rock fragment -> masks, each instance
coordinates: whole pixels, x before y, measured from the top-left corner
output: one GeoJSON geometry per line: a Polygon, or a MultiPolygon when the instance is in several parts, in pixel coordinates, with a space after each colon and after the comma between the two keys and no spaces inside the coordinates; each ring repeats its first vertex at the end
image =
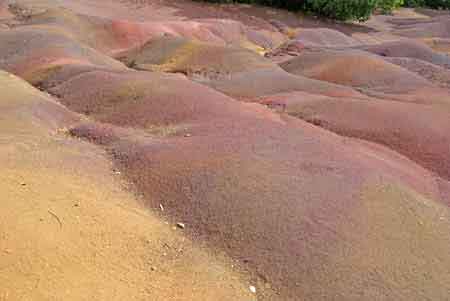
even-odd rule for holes
{"type": "Polygon", "coordinates": [[[177,227],[181,229],[185,229],[185,224],[180,222],[176,224],[177,227]]]}

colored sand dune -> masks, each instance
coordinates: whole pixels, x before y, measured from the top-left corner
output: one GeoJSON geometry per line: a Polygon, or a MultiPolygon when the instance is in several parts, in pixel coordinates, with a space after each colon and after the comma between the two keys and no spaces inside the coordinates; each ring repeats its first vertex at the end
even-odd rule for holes
{"type": "Polygon", "coordinates": [[[446,42],[450,14],[425,15],[406,8],[389,16],[375,16],[364,24],[334,24],[272,9],[234,5],[215,5],[186,1],[0,0],[0,191],[2,206],[0,225],[0,300],[430,300],[447,300],[450,293],[450,75],[446,42]]]}

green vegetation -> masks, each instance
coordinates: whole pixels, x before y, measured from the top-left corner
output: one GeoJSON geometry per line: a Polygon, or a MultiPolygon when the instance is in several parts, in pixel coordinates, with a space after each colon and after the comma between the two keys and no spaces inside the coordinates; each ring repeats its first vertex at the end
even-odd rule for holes
{"type": "Polygon", "coordinates": [[[367,19],[371,14],[377,6],[378,0],[310,0],[305,0],[303,6],[303,10],[311,13],[330,18],[340,20],[355,20],[362,21],[367,19]]]}
{"type": "Polygon", "coordinates": [[[392,10],[401,6],[404,5],[404,0],[378,0],[377,8],[379,8],[382,12],[387,13],[391,12],[392,10]]]}
{"type": "Polygon", "coordinates": [[[404,1],[406,6],[415,7],[426,7],[436,9],[450,9],[450,0],[406,0],[404,1]]]}
{"type": "Polygon", "coordinates": [[[300,10],[315,15],[343,21],[352,20],[363,21],[368,19],[375,10],[379,10],[384,13],[388,13],[401,6],[418,7],[426,7],[438,9],[450,9],[450,0],[204,0],[206,1],[220,3],[229,3],[236,2],[240,3],[257,4],[287,9],[296,11],[300,10]]]}

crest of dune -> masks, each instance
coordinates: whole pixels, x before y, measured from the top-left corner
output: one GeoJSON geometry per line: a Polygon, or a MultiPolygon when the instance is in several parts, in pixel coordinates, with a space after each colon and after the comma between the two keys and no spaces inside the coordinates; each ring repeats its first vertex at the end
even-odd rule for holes
{"type": "Polygon", "coordinates": [[[302,29],[297,32],[294,39],[302,43],[308,47],[328,47],[332,48],[349,47],[357,46],[359,43],[355,40],[341,32],[334,30],[326,28],[315,28],[313,29],[302,29]]]}
{"type": "Polygon", "coordinates": [[[421,77],[395,65],[389,63],[380,58],[365,52],[357,50],[346,50],[342,51],[317,51],[303,52],[296,58],[281,65],[286,71],[297,74],[320,80],[348,86],[393,92],[404,92],[408,91],[413,87],[421,87],[429,85],[427,81],[421,77]]]}

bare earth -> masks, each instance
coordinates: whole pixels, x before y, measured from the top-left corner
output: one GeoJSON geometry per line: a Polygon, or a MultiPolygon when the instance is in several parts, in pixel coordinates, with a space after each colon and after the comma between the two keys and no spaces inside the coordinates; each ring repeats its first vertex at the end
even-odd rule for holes
{"type": "Polygon", "coordinates": [[[401,9],[391,16],[376,15],[364,24],[339,24],[273,9],[243,5],[217,5],[179,0],[0,0],[0,296],[0,300],[366,300],[450,300],[450,14],[441,11],[401,9]]]}

